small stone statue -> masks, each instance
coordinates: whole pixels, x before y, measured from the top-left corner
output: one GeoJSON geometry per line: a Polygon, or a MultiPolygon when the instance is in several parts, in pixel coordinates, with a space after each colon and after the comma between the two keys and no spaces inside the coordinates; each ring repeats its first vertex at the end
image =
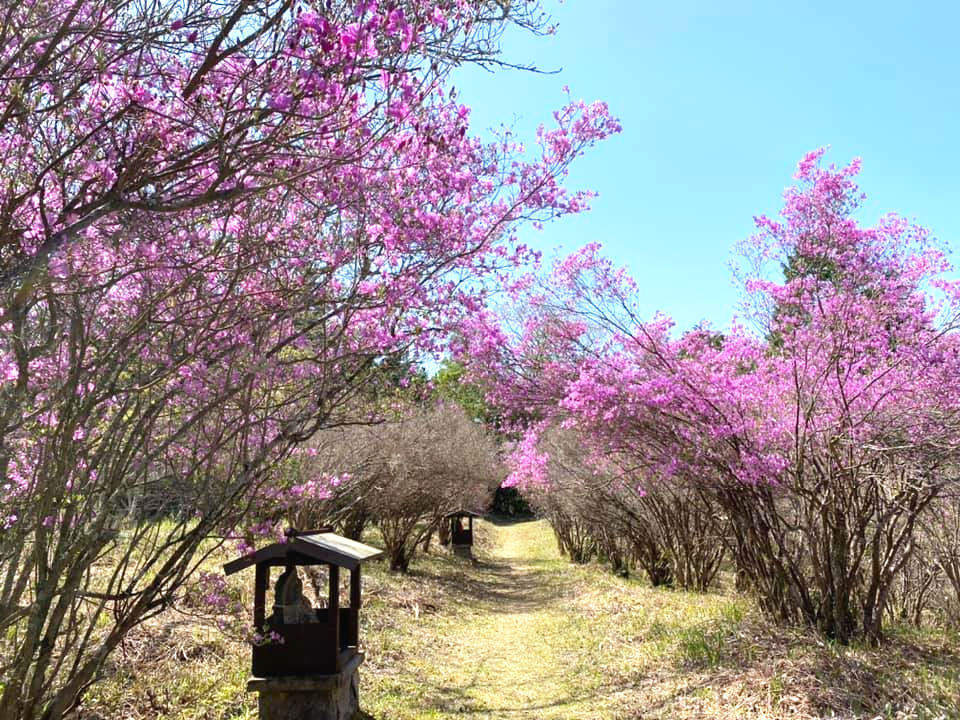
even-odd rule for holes
{"type": "Polygon", "coordinates": [[[275,601],[273,615],[274,619],[285,625],[311,623],[319,622],[316,613],[309,601],[303,595],[303,584],[296,567],[289,564],[277,580],[275,588],[275,601]]]}

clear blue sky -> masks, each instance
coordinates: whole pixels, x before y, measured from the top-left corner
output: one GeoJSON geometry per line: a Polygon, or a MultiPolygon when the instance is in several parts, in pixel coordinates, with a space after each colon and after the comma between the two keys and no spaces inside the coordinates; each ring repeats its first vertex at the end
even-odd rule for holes
{"type": "Polygon", "coordinates": [[[917,220],[956,249],[960,242],[960,4],[944,2],[746,2],[673,0],[659,4],[627,0],[544,0],[559,28],[555,36],[539,38],[512,31],[503,40],[507,59],[562,71],[549,76],[502,70],[492,74],[473,68],[459,70],[454,79],[461,100],[472,107],[475,132],[507,122],[531,140],[533,129],[565,101],[560,87],[568,85],[574,98],[606,100],[623,123],[623,132],[581,160],[571,177],[571,185],[599,191],[589,214],[560,221],[523,237],[549,255],[556,247],[568,252],[589,241],[600,241],[614,262],[627,266],[639,284],[649,313],[659,309],[675,318],[681,330],[705,319],[722,328],[736,310],[737,296],[728,268],[732,245],[752,232],[752,215],[777,212],[798,160],[809,150],[829,144],[828,160],[841,165],[857,155],[863,158],[861,185],[869,196],[860,218],[869,223],[890,210],[917,220]]]}

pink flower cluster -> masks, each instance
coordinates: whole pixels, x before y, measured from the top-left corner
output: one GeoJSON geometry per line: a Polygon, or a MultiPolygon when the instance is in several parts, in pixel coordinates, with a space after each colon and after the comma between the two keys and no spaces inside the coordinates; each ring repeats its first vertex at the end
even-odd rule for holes
{"type": "Polygon", "coordinates": [[[939,455],[960,445],[949,419],[960,411],[960,283],[952,280],[945,253],[925,230],[895,216],[883,217],[875,227],[863,228],[852,217],[863,197],[854,181],[860,162],[841,168],[823,167],[821,150],[807,155],[799,165],[797,186],[788,190],[780,219],[757,217],[758,234],[741,244],[737,272],[744,288],[745,315],[760,332],[735,322],[723,333],[702,326],[677,336],[668,317],[641,320],[636,309],[637,286],[624,272],[613,267],[593,244],[558,263],[548,277],[519,284],[515,299],[521,321],[507,330],[492,313],[473,316],[462,324],[463,351],[476,377],[490,390],[490,398],[527,429],[514,451],[510,484],[548,485],[545,454],[538,449],[538,436],[549,425],[575,426],[597,458],[620,452],[648,478],[667,477],[688,482],[731,480],[751,484],[780,484],[806,469],[809,458],[837,457],[837,444],[859,453],[914,452],[922,446],[939,455]]]}

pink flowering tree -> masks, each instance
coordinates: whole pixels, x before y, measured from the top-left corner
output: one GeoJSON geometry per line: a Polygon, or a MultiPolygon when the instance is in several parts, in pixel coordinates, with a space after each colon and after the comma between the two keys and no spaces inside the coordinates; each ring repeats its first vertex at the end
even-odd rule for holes
{"type": "Polygon", "coordinates": [[[443,92],[443,78],[456,61],[490,61],[499,27],[514,17],[481,3],[113,3],[80,0],[68,4],[18,3],[0,22],[0,180],[0,600],[0,719],[59,718],[73,710],[127,632],[170,605],[217,539],[243,535],[272,470],[319,429],[375,421],[363,398],[391,358],[437,352],[450,325],[483,306],[486,286],[529,256],[512,238],[516,225],[580,210],[585,198],[560,186],[569,163],[593,142],[618,129],[602,105],[573,103],[557,114],[557,129],[543,133],[541,151],[525,161],[510,137],[484,144],[468,134],[468,111],[443,92]]]}
{"type": "Polygon", "coordinates": [[[27,2],[13,4],[0,20],[0,153],[5,169],[0,211],[0,283],[26,285],[39,280],[45,260],[100,220],[141,211],[153,219],[188,209],[228,204],[270,188],[289,187],[309,178],[324,177],[327,195],[335,197],[349,176],[348,167],[371,167],[378,161],[369,154],[437,90],[450,68],[461,62],[497,63],[496,50],[500,31],[511,22],[538,32],[548,29],[537,2],[501,4],[458,0],[383,2],[359,0],[329,3],[282,0],[156,3],[75,0],[63,3],[27,2]]]}
{"type": "Polygon", "coordinates": [[[514,478],[521,483],[547,483],[549,457],[536,440],[548,421],[575,426],[595,449],[630,456],[650,488],[665,480],[682,483],[706,495],[730,521],[728,542],[742,579],[754,589],[763,608],[785,620],[807,623],[844,642],[857,634],[878,642],[893,581],[912,551],[918,522],[932,501],[955,483],[957,446],[958,300],[956,284],[944,279],[949,268],[943,253],[924,230],[892,215],[865,229],[854,218],[861,196],[853,180],[859,166],[822,168],[818,151],[803,160],[779,221],[758,217],[759,234],[743,244],[740,271],[755,332],[736,324],[723,336],[704,327],[674,337],[668,319],[641,320],[635,308],[636,287],[590,247],[561,263],[547,283],[531,282],[525,300],[529,318],[509,332],[473,318],[467,336],[498,375],[499,400],[539,418],[517,450],[514,478]]]}

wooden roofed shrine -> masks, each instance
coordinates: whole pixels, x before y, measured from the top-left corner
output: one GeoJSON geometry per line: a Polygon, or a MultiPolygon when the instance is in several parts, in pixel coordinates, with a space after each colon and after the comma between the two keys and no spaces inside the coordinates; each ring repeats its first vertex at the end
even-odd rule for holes
{"type": "Polygon", "coordinates": [[[449,532],[450,544],[455,547],[460,546],[472,547],[473,543],[473,522],[475,518],[480,518],[484,515],[480,513],[464,509],[460,509],[445,515],[445,519],[450,523],[449,528],[449,532]]]}
{"type": "Polygon", "coordinates": [[[382,554],[381,550],[330,532],[306,532],[288,531],[286,541],[272,544],[224,565],[224,572],[228,575],[255,566],[253,619],[256,630],[265,637],[265,642],[254,645],[252,655],[253,676],[274,677],[339,673],[357,652],[359,636],[359,610],[361,606],[361,564],[382,554]],[[297,567],[324,565],[328,571],[328,591],[325,607],[313,608],[304,596],[297,567]],[[340,569],[350,571],[349,606],[342,607],[340,601],[340,569]],[[273,605],[268,615],[267,596],[272,567],[285,569],[275,580],[273,605]]]}

